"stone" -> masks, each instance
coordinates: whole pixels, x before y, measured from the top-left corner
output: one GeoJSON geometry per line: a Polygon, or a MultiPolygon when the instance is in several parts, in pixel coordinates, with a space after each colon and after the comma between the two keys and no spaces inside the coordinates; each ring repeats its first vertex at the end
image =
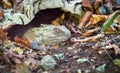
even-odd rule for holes
{"type": "Polygon", "coordinates": [[[55,60],[53,60],[55,59],[51,57],[53,56],[47,55],[45,56],[44,56],[40,62],[40,65],[46,70],[48,70],[52,68],[57,64],[55,60]]]}

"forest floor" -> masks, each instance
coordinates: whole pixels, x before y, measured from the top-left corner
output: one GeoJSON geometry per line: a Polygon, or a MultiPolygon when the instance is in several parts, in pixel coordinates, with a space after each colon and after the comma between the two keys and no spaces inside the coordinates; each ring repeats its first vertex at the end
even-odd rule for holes
{"type": "MultiPolygon", "coordinates": [[[[82,73],[80,72],[85,73],[118,73],[120,72],[119,70],[120,68],[118,66],[114,65],[113,60],[120,57],[118,56],[120,55],[116,55],[114,49],[106,49],[108,50],[101,49],[98,50],[91,48],[98,42],[84,42],[80,43],[70,42],[70,40],[67,40],[69,41],[63,43],[59,45],[58,44],[54,46],[48,46],[42,45],[43,50],[41,51],[32,50],[31,55],[29,54],[23,54],[27,59],[32,58],[36,60],[31,61],[31,63],[33,66],[30,65],[29,68],[30,72],[33,73],[82,73]],[[40,66],[34,66],[34,62],[40,61],[45,55],[49,55],[53,57],[54,57],[55,60],[57,64],[53,67],[46,71],[40,66]],[[100,67],[99,68],[99,69],[96,68],[100,67]],[[79,58],[79,62],[78,60],[79,58]],[[55,56],[56,55],[58,56],[55,56]]],[[[17,64],[21,63],[26,60],[22,60],[18,59],[18,60],[13,59],[14,56],[6,52],[8,54],[4,56],[1,54],[3,56],[0,60],[1,60],[0,68],[0,72],[3,73],[15,73],[13,72],[17,71],[19,72],[17,73],[22,73],[18,71],[21,70],[25,70],[21,68],[22,66],[24,69],[24,65],[21,65],[18,70],[16,69],[17,65],[17,64]],[[11,62],[6,62],[10,60],[8,60],[5,62],[3,62],[7,59],[10,59],[11,62]],[[9,56],[11,55],[12,57],[9,56]],[[6,58],[3,58],[4,57],[6,58]]],[[[108,37],[107,35],[106,38],[110,38],[107,40],[109,40],[115,37],[120,37],[119,35],[111,35],[108,37]]],[[[107,42],[103,41],[105,39],[101,39],[103,40],[98,41],[99,43],[102,42],[106,43],[107,42]]],[[[113,42],[112,42],[112,44],[118,44],[113,42]]],[[[20,58],[21,54],[19,57],[15,56],[18,58],[20,58]]],[[[108,45],[104,45],[104,47],[106,46],[108,45]]],[[[28,72],[23,72],[26,73],[28,72]]]]}

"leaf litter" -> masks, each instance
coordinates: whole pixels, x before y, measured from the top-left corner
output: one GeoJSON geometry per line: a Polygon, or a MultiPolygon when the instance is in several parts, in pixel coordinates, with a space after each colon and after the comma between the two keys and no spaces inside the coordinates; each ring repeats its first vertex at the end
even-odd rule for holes
{"type": "MultiPolygon", "coordinates": [[[[92,7],[92,1],[84,0],[82,0],[82,5],[88,9],[88,11],[85,11],[85,13],[78,26],[75,26],[71,24],[73,23],[67,24],[65,25],[70,28],[67,29],[73,29],[69,31],[73,32],[74,30],[74,33],[66,42],[58,43],[53,46],[54,45],[49,45],[41,44],[39,45],[41,49],[40,50],[36,50],[31,47],[29,39],[18,37],[19,36],[14,37],[13,41],[9,40],[9,37],[7,37],[7,31],[13,26],[12,24],[5,26],[0,29],[0,52],[1,50],[0,57],[0,72],[3,73],[4,69],[9,72],[9,71],[13,73],[61,73],[83,73],[81,72],[93,73],[98,71],[105,72],[111,72],[111,67],[117,72],[119,72],[120,61],[119,58],[120,52],[119,37],[119,30],[118,30],[114,27],[111,28],[116,30],[114,31],[109,31],[111,30],[109,26],[114,22],[120,22],[117,18],[117,21],[116,18],[119,14],[119,11],[115,11],[111,12],[102,11],[99,9],[106,9],[103,7],[108,7],[103,4],[103,6],[99,6],[99,3],[107,3],[107,2],[102,2],[102,0],[95,0],[95,4],[98,4],[97,8],[96,9],[94,13],[94,7],[92,7]],[[118,35],[113,35],[114,32],[115,34],[117,30],[118,35]],[[103,14],[107,14],[108,15],[103,15],[103,14]],[[116,21],[113,20],[115,19],[116,21]],[[103,31],[102,33],[100,32],[103,31]],[[80,63],[82,64],[77,64],[80,63]]],[[[120,28],[120,24],[118,24],[118,28],[120,28]]],[[[108,2],[108,4],[112,3],[110,2],[112,1],[108,2]]]]}

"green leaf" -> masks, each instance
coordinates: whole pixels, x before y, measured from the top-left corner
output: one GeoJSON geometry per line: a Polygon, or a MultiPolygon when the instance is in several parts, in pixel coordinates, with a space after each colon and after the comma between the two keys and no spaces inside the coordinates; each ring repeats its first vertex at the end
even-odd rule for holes
{"type": "Polygon", "coordinates": [[[78,63],[82,63],[89,62],[89,60],[85,58],[81,58],[77,60],[78,63]]]}
{"type": "Polygon", "coordinates": [[[105,70],[106,64],[104,64],[102,65],[97,67],[96,70],[102,72],[106,71],[105,70]]]}
{"type": "Polygon", "coordinates": [[[16,47],[12,50],[15,52],[19,54],[23,54],[23,49],[19,48],[21,47],[16,47]]]}
{"type": "Polygon", "coordinates": [[[120,11],[116,11],[114,15],[106,21],[105,21],[101,30],[104,31],[111,25],[112,25],[112,24],[114,20],[120,13],[120,11]]]}
{"type": "Polygon", "coordinates": [[[114,64],[120,67],[120,59],[115,59],[113,62],[114,64]]]}
{"type": "Polygon", "coordinates": [[[55,54],[55,57],[60,60],[63,59],[64,59],[64,53],[60,53],[62,54],[55,54]]]}

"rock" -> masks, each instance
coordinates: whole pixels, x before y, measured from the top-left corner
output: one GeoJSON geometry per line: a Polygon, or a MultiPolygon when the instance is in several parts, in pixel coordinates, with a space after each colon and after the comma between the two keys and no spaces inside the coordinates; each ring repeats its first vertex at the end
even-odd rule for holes
{"type": "Polygon", "coordinates": [[[32,13],[34,10],[34,13],[36,13],[40,10],[42,10],[50,8],[62,8],[64,10],[72,12],[70,13],[80,14],[80,16],[82,11],[83,13],[82,7],[82,3],[81,5],[82,0],[74,0],[70,1],[62,0],[24,0],[23,3],[24,8],[24,12],[25,14],[27,10],[28,13],[32,13]]]}
{"type": "MultiPolygon", "coordinates": [[[[26,24],[30,22],[30,19],[24,14],[20,13],[16,13],[12,14],[12,12],[5,12],[4,15],[5,19],[4,24],[10,24],[8,23],[19,24],[26,24]]],[[[9,9],[5,10],[8,11],[8,10],[9,9]]]]}
{"type": "Polygon", "coordinates": [[[33,49],[37,50],[41,50],[40,44],[34,41],[30,41],[30,45],[33,49]]]}
{"type": "Polygon", "coordinates": [[[71,13],[79,15],[81,18],[84,14],[84,12],[82,8],[82,3],[81,5],[82,0],[72,0],[68,1],[64,0],[19,0],[21,1],[17,1],[13,3],[13,8],[9,9],[4,9],[4,17],[2,22],[0,22],[0,27],[2,27],[7,24],[11,23],[16,24],[24,24],[22,23],[26,24],[30,22],[34,17],[36,13],[37,13],[41,10],[50,9],[56,8],[60,8],[64,11],[67,12],[65,11],[69,11],[71,13]]]}
{"type": "Polygon", "coordinates": [[[44,56],[41,61],[40,63],[42,67],[46,70],[48,70],[55,66],[56,64],[56,62],[53,57],[52,59],[52,56],[48,55],[46,56],[44,56]]]}
{"type": "Polygon", "coordinates": [[[35,44],[31,44],[34,46],[32,47],[38,47],[39,49],[39,45],[37,44],[51,45],[55,45],[55,44],[63,42],[67,40],[71,35],[70,31],[64,26],[59,26],[49,25],[45,25],[43,26],[30,29],[25,33],[23,37],[24,37],[30,40],[39,43],[34,45],[35,44]]]}

